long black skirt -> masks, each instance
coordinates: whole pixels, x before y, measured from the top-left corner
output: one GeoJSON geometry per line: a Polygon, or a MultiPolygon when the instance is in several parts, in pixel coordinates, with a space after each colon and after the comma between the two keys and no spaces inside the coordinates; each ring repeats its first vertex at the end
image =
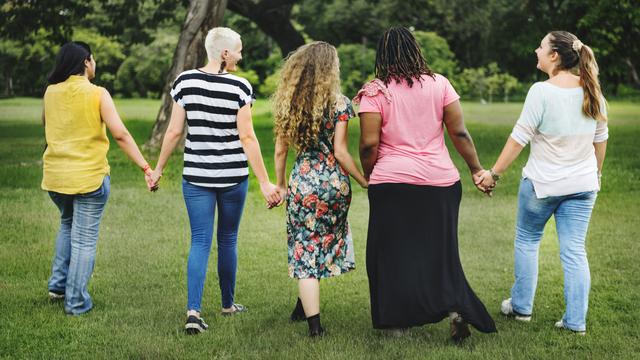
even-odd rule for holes
{"type": "Polygon", "coordinates": [[[366,257],[367,272],[369,280],[371,307],[373,327],[379,329],[412,327],[441,321],[451,312],[456,312],[481,332],[496,332],[495,323],[466,280],[459,257],[457,232],[459,207],[461,198],[461,185],[459,181],[448,187],[423,186],[404,184],[384,184],[370,185],[368,189],[370,208],[366,257]]]}

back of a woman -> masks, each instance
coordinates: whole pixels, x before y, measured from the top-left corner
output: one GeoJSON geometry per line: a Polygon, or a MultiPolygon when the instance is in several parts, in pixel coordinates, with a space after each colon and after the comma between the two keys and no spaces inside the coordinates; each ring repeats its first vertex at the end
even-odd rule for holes
{"type": "Polygon", "coordinates": [[[87,43],[71,42],[62,46],[56,59],[56,64],[48,79],[49,84],[44,96],[44,112],[43,117],[47,147],[43,155],[43,172],[42,189],[48,191],[51,198],[61,213],[61,223],[57,238],[51,276],[48,285],[50,299],[64,300],[65,313],[77,315],[90,311],[93,305],[87,286],[93,270],[100,220],[110,193],[110,168],[106,157],[109,149],[109,142],[106,132],[107,126],[120,147],[149,177],[151,170],[117,113],[110,95],[104,88],[92,84],[90,80],[95,77],[96,63],[87,43]]]}
{"type": "Polygon", "coordinates": [[[370,177],[370,184],[385,183],[407,183],[419,185],[442,185],[451,184],[459,179],[459,174],[450,157],[444,141],[443,112],[445,107],[459,98],[446,78],[438,74],[421,76],[419,84],[410,87],[406,80],[392,81],[386,85],[386,91],[391,100],[387,102],[382,93],[378,93],[375,98],[369,97],[362,97],[361,109],[378,109],[382,116],[382,128],[377,160],[370,177]]]}
{"type": "Polygon", "coordinates": [[[545,36],[536,50],[537,68],[549,76],[549,80],[535,83],[528,92],[522,112],[495,165],[476,182],[481,187],[494,186],[499,177],[517,157],[527,144],[531,144],[529,159],[523,170],[519,189],[515,241],[515,279],[510,296],[501,303],[501,312],[520,321],[531,321],[538,275],[538,250],[545,226],[551,216],[555,218],[564,276],[564,293],[566,310],[555,326],[584,335],[586,331],[586,320],[590,288],[590,273],[585,244],[589,221],[600,187],[600,176],[605,156],[608,136],[606,107],[598,79],[598,67],[592,50],[571,33],[564,31],[552,31],[545,36]]]}
{"type": "Polygon", "coordinates": [[[392,28],[383,35],[378,44],[376,59],[376,79],[365,85],[358,94],[361,131],[360,154],[365,176],[370,176],[368,192],[370,209],[366,257],[370,291],[373,328],[392,329],[397,332],[409,327],[438,322],[449,315],[451,325],[451,337],[457,342],[471,335],[467,323],[484,332],[496,332],[494,322],[467,282],[459,259],[457,232],[458,213],[462,191],[460,176],[449,155],[444,140],[445,127],[456,149],[465,160],[473,177],[483,172],[470,136],[465,129],[458,95],[446,78],[430,71],[412,33],[404,28],[392,28]]]}

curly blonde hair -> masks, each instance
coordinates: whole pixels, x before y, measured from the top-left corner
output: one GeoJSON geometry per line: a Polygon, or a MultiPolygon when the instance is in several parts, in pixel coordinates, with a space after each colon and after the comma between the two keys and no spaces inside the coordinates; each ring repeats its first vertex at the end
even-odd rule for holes
{"type": "Polygon", "coordinates": [[[341,96],[340,85],[339,60],[335,47],[325,42],[313,42],[302,46],[288,56],[283,66],[277,88],[272,98],[273,113],[275,120],[274,132],[276,137],[284,139],[289,143],[299,152],[315,145],[323,122],[323,117],[328,116],[334,112],[336,103],[341,96]]]}

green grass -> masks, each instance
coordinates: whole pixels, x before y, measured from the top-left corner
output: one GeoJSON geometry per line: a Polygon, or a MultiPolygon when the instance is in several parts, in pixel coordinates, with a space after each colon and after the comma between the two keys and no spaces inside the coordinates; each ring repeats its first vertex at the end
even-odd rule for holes
{"type": "MultiPolygon", "coordinates": [[[[508,171],[491,200],[474,190],[459,155],[450,151],[462,174],[464,192],[460,218],[460,253],[467,278],[496,321],[500,333],[488,335],[476,332],[464,346],[456,348],[447,341],[447,322],[412,329],[406,337],[398,339],[383,337],[371,328],[366,270],[364,263],[368,209],[365,191],[355,189],[350,215],[356,249],[357,271],[322,283],[322,317],[330,335],[320,341],[308,341],[305,323],[289,324],[288,316],[297,296],[295,282],[287,277],[286,239],[283,208],[267,211],[254,181],[251,185],[239,236],[239,269],[237,281],[237,301],[249,306],[249,313],[233,318],[219,317],[220,299],[215,268],[217,253],[213,249],[203,302],[203,314],[212,329],[199,337],[186,337],[182,332],[186,299],[186,261],[189,245],[188,221],[180,189],[181,154],[174,155],[158,193],[147,193],[140,172],[113,143],[108,157],[112,168],[112,193],[103,219],[94,274],[90,286],[96,309],[81,317],[65,317],[60,303],[50,303],[45,294],[59,217],[54,205],[40,188],[43,133],[39,120],[41,102],[37,99],[0,100],[0,357],[33,358],[335,358],[451,358],[455,359],[554,358],[632,358],[640,352],[639,338],[640,302],[639,263],[640,161],[635,144],[640,135],[640,105],[612,102],[610,113],[610,139],[602,187],[592,219],[587,242],[592,278],[587,337],[580,337],[553,329],[553,323],[563,312],[562,275],[553,221],[549,224],[541,245],[540,275],[533,321],[527,325],[503,318],[498,311],[500,301],[509,294],[513,269],[513,234],[519,173],[527,157],[524,153],[508,171]]],[[[485,167],[494,162],[521,108],[521,104],[464,104],[467,122],[485,167]]],[[[158,107],[158,100],[119,100],[115,101],[130,131],[139,143],[146,141],[158,107]]],[[[258,102],[254,109],[255,125],[270,172],[273,168],[271,123],[267,102],[258,102]]],[[[358,119],[351,122],[351,153],[357,154],[358,119]]]]}

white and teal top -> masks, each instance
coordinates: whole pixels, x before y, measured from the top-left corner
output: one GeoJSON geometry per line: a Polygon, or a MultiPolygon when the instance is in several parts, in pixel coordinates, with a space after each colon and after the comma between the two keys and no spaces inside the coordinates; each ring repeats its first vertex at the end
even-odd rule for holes
{"type": "MultiPolygon", "coordinates": [[[[562,88],[546,82],[537,82],[530,88],[521,114],[511,134],[512,138],[522,146],[531,143],[530,155],[521,175],[532,180],[537,198],[566,195],[588,191],[599,191],[597,164],[593,143],[603,142],[608,139],[608,123],[584,116],[582,106],[584,93],[582,88],[562,88]]],[[[601,109],[607,114],[603,99],[601,109]]]]}

